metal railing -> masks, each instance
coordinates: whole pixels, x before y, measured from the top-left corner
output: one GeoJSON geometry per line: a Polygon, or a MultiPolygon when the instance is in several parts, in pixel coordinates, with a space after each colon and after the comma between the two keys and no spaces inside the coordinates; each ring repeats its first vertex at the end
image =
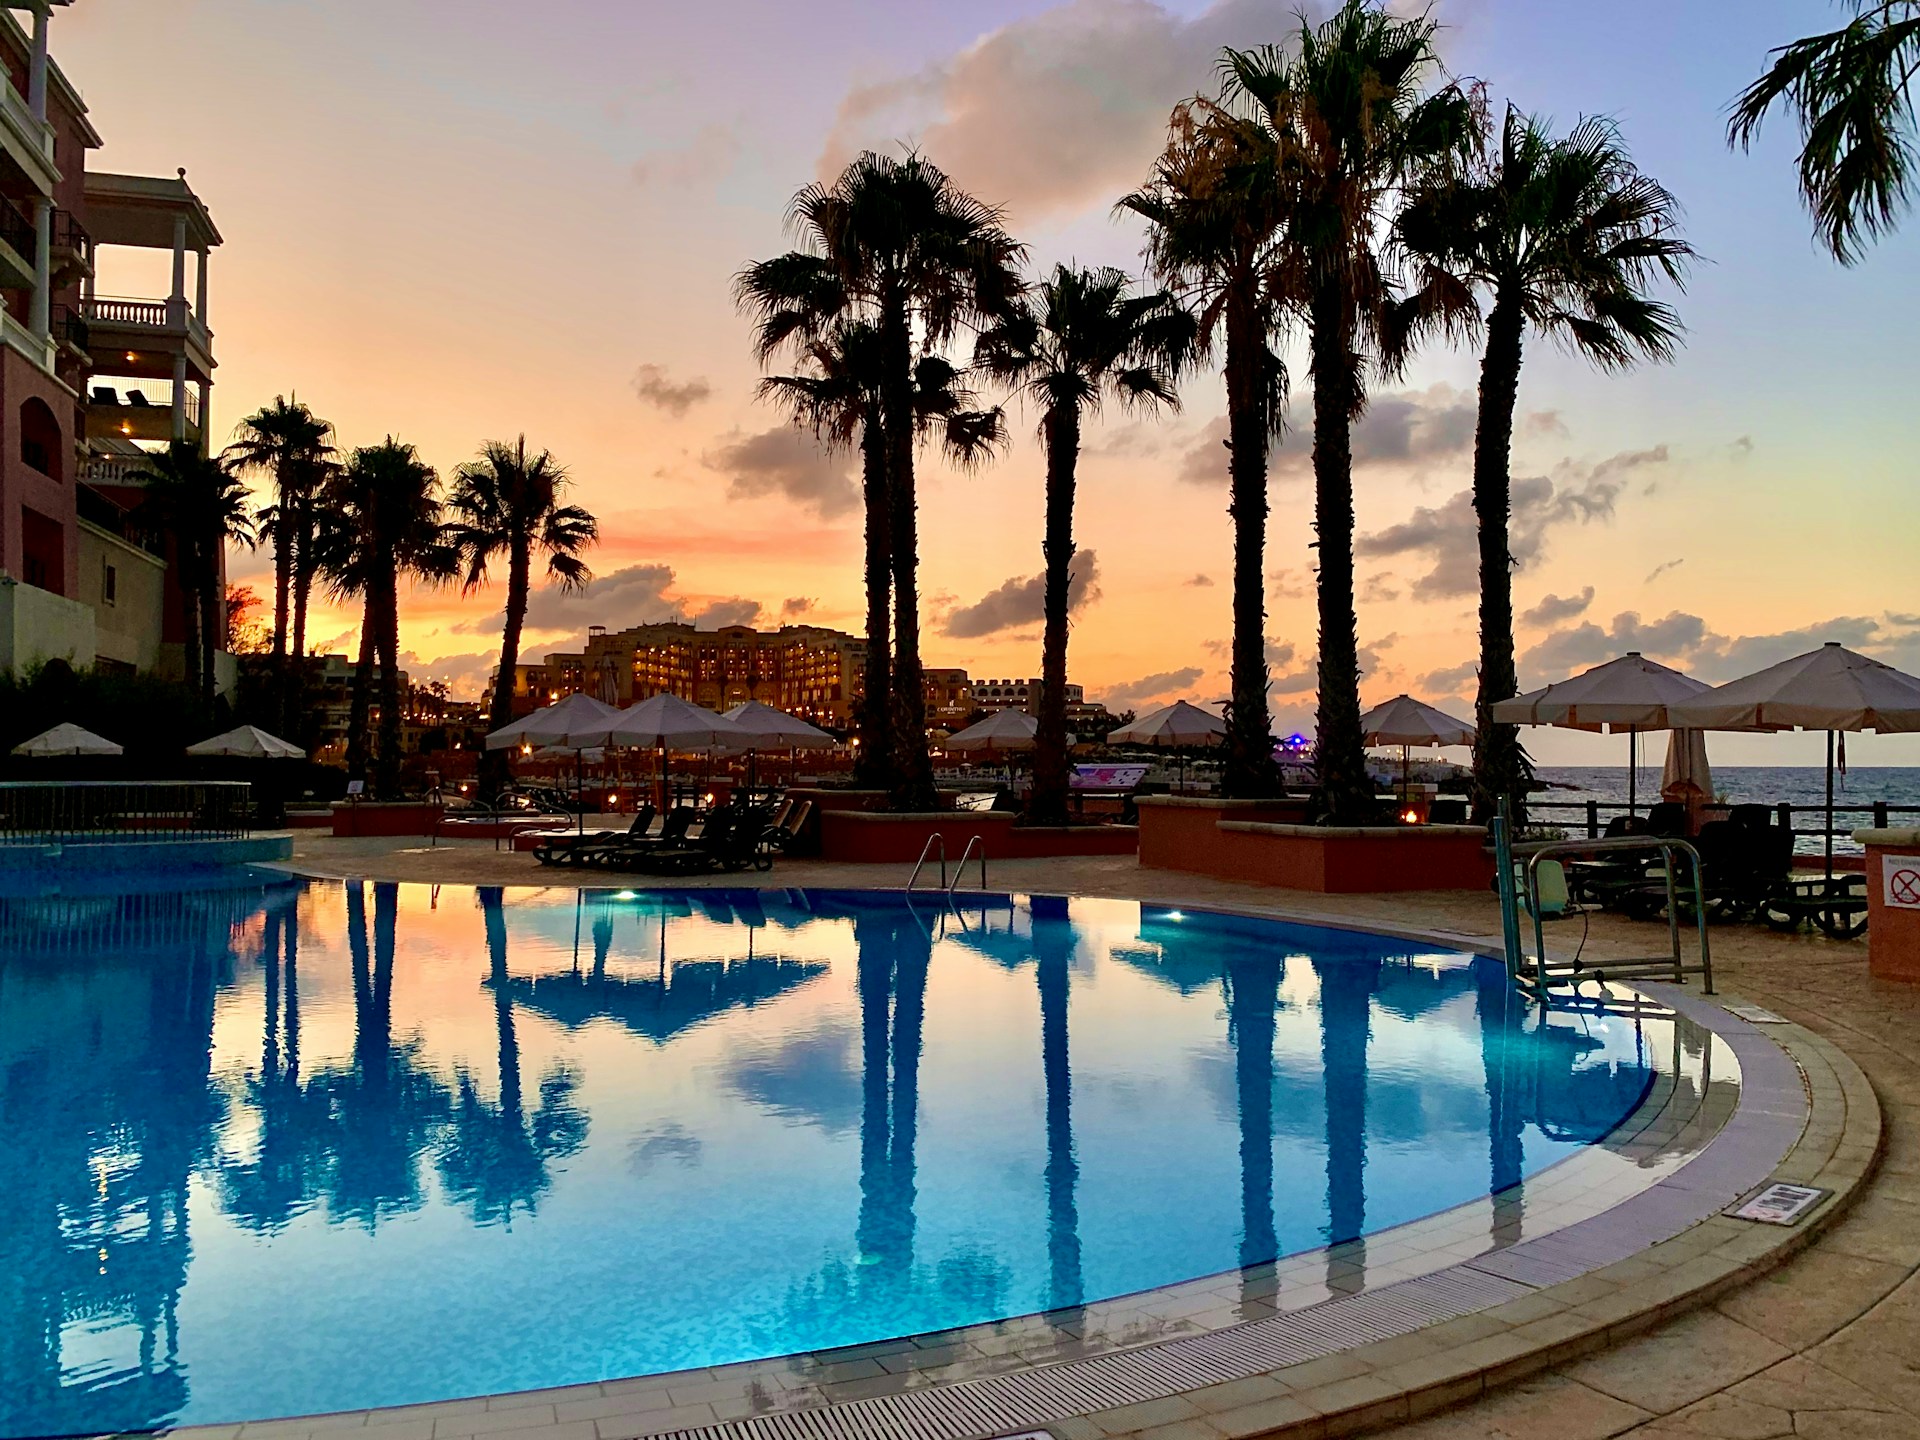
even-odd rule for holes
{"type": "Polygon", "coordinates": [[[84,352],[90,343],[90,331],[86,321],[77,308],[63,303],[51,305],[50,314],[50,329],[53,337],[84,352]]]}
{"type": "Polygon", "coordinates": [[[33,222],[10,200],[0,196],[0,239],[8,245],[31,266],[36,252],[36,232],[33,222]]]}
{"type": "MultiPolygon", "coordinates": [[[[1834,804],[1835,823],[1830,832],[1825,823],[1826,809],[1824,802],[1810,804],[1781,802],[1766,807],[1773,811],[1778,823],[1798,839],[1821,843],[1828,835],[1844,841],[1864,822],[1876,828],[1888,828],[1893,816],[1920,816],[1920,805],[1898,805],[1880,801],[1860,804],[1834,804]],[[1821,822],[1811,828],[1795,825],[1796,816],[1821,822]],[[1867,821],[1844,822],[1842,816],[1865,816],[1867,821]]],[[[1549,820],[1561,815],[1576,817],[1575,824],[1583,824],[1588,840],[1602,837],[1607,820],[1630,813],[1626,801],[1548,801],[1529,799],[1526,807],[1530,817],[1549,820]]],[[[1644,801],[1633,807],[1633,812],[1644,816],[1652,806],[1644,801]]],[[[1711,805],[1705,807],[1708,818],[1730,807],[1711,805]]]]}
{"type": "Polygon", "coordinates": [[[976,858],[976,845],[980,879],[980,889],[984,891],[987,887],[986,853],[982,835],[976,834],[968,839],[956,868],[953,883],[946,888],[950,904],[954,893],[963,879],[969,859],[976,858]]]}
{"type": "Polygon", "coordinates": [[[90,268],[93,260],[94,242],[86,227],[69,210],[57,209],[52,214],[51,246],[54,250],[73,252],[90,268]]]}
{"type": "Polygon", "coordinates": [[[180,838],[215,839],[243,838],[251,833],[251,784],[235,781],[0,781],[0,845],[66,844],[115,840],[180,838]]]}

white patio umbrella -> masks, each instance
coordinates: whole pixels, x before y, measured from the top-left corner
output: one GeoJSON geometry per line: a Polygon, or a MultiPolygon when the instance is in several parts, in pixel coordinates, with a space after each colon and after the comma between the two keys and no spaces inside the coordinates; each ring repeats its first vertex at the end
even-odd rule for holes
{"type": "Polygon", "coordinates": [[[1833,783],[1837,735],[1846,731],[1886,733],[1920,732],[1920,679],[1830,641],[1819,648],[1718,687],[1674,708],[1675,723],[1702,729],[1775,730],[1794,728],[1827,731],[1825,855],[1828,879],[1832,873],[1833,783]]]}
{"type": "Polygon", "coordinates": [[[801,749],[828,749],[840,744],[836,737],[800,718],[758,701],[749,700],[722,712],[724,717],[749,733],[754,738],[748,749],[748,784],[750,791],[755,783],[755,758],[758,748],[788,749],[791,763],[794,753],[801,749]]]}
{"type": "Polygon", "coordinates": [[[723,716],[663,691],[619,713],[611,722],[571,736],[572,742],[650,748],[656,751],[661,807],[666,803],[666,758],[668,750],[739,751],[750,748],[752,738],[746,729],[723,716]]]}
{"type": "Polygon", "coordinates": [[[244,725],[187,747],[185,753],[190,756],[216,756],[264,759],[304,759],[307,753],[301,748],[250,725],[244,725]]]}
{"type": "Polygon", "coordinates": [[[1498,723],[1551,726],[1618,733],[1624,730],[1629,736],[1629,813],[1637,813],[1637,738],[1640,731],[1673,729],[1681,723],[1670,718],[1670,708],[1705,693],[1710,687],[1677,670],[1646,659],[1640,652],[1630,652],[1566,680],[1493,704],[1491,718],[1498,723]]]}
{"type": "Polygon", "coordinates": [[[576,739],[573,731],[592,731],[597,724],[603,728],[622,713],[618,709],[579,691],[486,735],[486,748],[491,750],[558,745],[571,749],[584,749],[600,743],[591,739],[576,739]]]}
{"type": "Polygon", "coordinates": [[[118,756],[124,753],[123,747],[69,722],[60,724],[14,747],[12,754],[25,757],[92,756],[118,756]]]}
{"type": "Polygon", "coordinates": [[[1410,786],[1410,746],[1439,747],[1473,745],[1475,737],[1475,728],[1403,693],[1369,710],[1361,719],[1363,744],[1374,746],[1400,745],[1403,752],[1403,796],[1410,786]]]}
{"type": "Polygon", "coordinates": [[[1005,709],[992,714],[985,719],[950,735],[944,743],[944,749],[962,751],[987,750],[1030,750],[1036,747],[1037,722],[1034,717],[1019,709],[1005,709]]]}
{"type": "Polygon", "coordinates": [[[1174,749],[1180,752],[1179,788],[1184,791],[1185,750],[1190,747],[1213,747],[1225,743],[1227,730],[1224,720],[1183,699],[1137,719],[1128,725],[1108,733],[1108,745],[1131,744],[1174,749]]]}

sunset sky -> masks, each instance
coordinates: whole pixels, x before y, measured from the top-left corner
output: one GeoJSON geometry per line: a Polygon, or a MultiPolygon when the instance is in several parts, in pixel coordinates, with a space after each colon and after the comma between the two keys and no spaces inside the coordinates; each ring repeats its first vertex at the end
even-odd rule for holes
{"type": "MultiPolygon", "coordinates": [[[[1174,102],[1210,85],[1218,48],[1282,39],[1296,0],[975,0],[971,3],[737,0],[672,6],[647,0],[88,0],[54,14],[53,50],[107,141],[91,168],[189,176],[226,238],[211,264],[215,435],[276,393],[297,392],[355,445],[397,434],[447,473],[487,439],[524,433],[568,464],[605,534],[585,596],[536,595],[525,651],[577,648],[587,623],[800,619],[859,630],[859,512],[849,463],[818,452],[751,397],[757,373],[728,285],[738,268],[783,249],[787,198],[861,149],[916,144],[982,199],[1001,205],[1038,268],[1066,259],[1139,269],[1139,232],[1110,206],[1147,173],[1174,102]]],[[[1719,681],[1832,638],[1920,670],[1913,336],[1920,323],[1920,223],[1845,271],[1814,249],[1792,182],[1790,125],[1775,124],[1751,157],[1725,148],[1725,107],[1774,47],[1835,20],[1823,0],[1440,0],[1448,65],[1565,127],[1584,112],[1616,116],[1639,164],[1679,194],[1701,262],[1679,304],[1690,335],[1678,363],[1609,378],[1537,343],[1523,376],[1515,474],[1522,683],[1541,684],[1632,647],[1719,681]]],[[[1221,378],[1208,370],[1186,384],[1182,414],[1144,424],[1117,412],[1089,428],[1076,530],[1093,569],[1072,637],[1071,677],[1117,708],[1225,695],[1229,597],[1221,378]]],[[[1469,483],[1476,357],[1435,350],[1375,400],[1357,435],[1364,698],[1408,691],[1455,709],[1471,706],[1474,586],[1469,483]]],[[[924,658],[984,677],[1038,673],[1041,465],[1032,413],[1015,414],[1012,453],[974,477],[923,468],[924,658]]],[[[1307,433],[1274,455],[1269,602],[1277,729],[1305,728],[1314,700],[1307,433]]],[[[499,594],[416,594],[401,616],[411,668],[472,695],[497,657],[499,594]]],[[[1764,764],[1817,759],[1818,740],[1716,738],[1715,758],[1764,764]]],[[[164,256],[145,269],[119,252],[104,260],[100,294],[164,295],[164,256]]],[[[1530,743],[1546,761],[1617,763],[1623,741],[1545,734],[1530,743]]],[[[1854,763],[1920,763],[1920,740],[1859,740],[1854,763]]],[[[358,614],[325,609],[309,631],[326,648],[349,649],[358,614]]],[[[233,578],[271,592],[265,551],[234,560],[233,578]]],[[[1304,347],[1287,347],[1305,392],[1304,347]]]]}

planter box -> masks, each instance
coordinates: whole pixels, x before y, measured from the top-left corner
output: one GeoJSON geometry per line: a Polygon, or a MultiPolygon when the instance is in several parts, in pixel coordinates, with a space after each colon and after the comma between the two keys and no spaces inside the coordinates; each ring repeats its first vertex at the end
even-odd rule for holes
{"type": "Polygon", "coordinates": [[[1487,889],[1496,871],[1484,827],[1443,825],[1347,828],[1262,823],[1225,820],[1220,822],[1216,853],[1221,868],[1212,872],[1230,878],[1322,893],[1367,893],[1487,889]]]}
{"type": "Polygon", "coordinates": [[[443,811],[442,806],[425,802],[340,801],[332,805],[333,834],[337,837],[389,836],[426,836],[432,834],[443,811]]]}
{"type": "Polygon", "coordinates": [[[857,863],[911,863],[918,860],[929,839],[936,833],[943,835],[949,864],[957,862],[970,840],[978,837],[989,861],[1074,855],[1134,854],[1140,833],[1133,827],[1109,826],[1020,828],[1010,812],[866,813],[834,809],[820,814],[823,859],[857,863]]]}
{"type": "Polygon", "coordinates": [[[1149,796],[1139,798],[1139,855],[1142,866],[1193,871],[1197,873],[1218,873],[1211,857],[1218,844],[1218,824],[1224,820],[1294,823],[1305,822],[1308,803],[1305,799],[1243,800],[1177,796],[1149,796]]]}
{"type": "MultiPolygon", "coordinates": [[[[1911,888],[1903,882],[1895,888],[1888,885],[1887,862],[1895,857],[1920,867],[1920,827],[1913,828],[1856,830],[1852,837],[1867,847],[1866,868],[1869,903],[1867,935],[1870,973],[1875,979],[1920,984],[1920,907],[1911,907],[1906,898],[1911,888]]],[[[1910,866],[1896,867],[1896,875],[1910,866]]]]}

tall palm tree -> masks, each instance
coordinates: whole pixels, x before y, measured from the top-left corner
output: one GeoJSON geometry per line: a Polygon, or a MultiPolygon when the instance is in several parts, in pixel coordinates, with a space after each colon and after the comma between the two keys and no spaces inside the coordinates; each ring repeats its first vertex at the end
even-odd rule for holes
{"type": "Polygon", "coordinates": [[[1283,429],[1288,376],[1274,343],[1287,317],[1287,301],[1278,260],[1288,218],[1271,138],[1258,126],[1202,99],[1173,111],[1169,143],[1145,185],[1118,204],[1147,221],[1146,256],[1151,269],[1194,307],[1200,354],[1223,348],[1228,428],[1229,513],[1234,524],[1230,708],[1223,788],[1229,796],[1248,798],[1273,793],[1280,779],[1273,762],[1267,691],[1265,580],[1268,451],[1283,429]]]}
{"type": "Polygon", "coordinates": [[[1400,19],[1375,0],[1351,0],[1319,27],[1303,19],[1295,46],[1224,52],[1225,99],[1244,108],[1269,134],[1287,207],[1286,288],[1308,324],[1314,393],[1315,528],[1318,565],[1319,687],[1316,745],[1321,810],[1333,823],[1359,823],[1370,815],[1374,790],[1366,772],[1360,724],[1358,649],[1353,576],[1354,508],[1351,429],[1366,407],[1368,359],[1389,371],[1397,358],[1381,342],[1392,287],[1378,245],[1403,188],[1432,168],[1465,158],[1477,133],[1475,98],[1457,85],[1427,90],[1440,64],[1432,41],[1438,24],[1427,16],[1400,19]]]}
{"type": "MultiPolygon", "coordinates": [[[[479,460],[459,467],[448,500],[447,538],[458,554],[467,594],[487,582],[489,561],[500,554],[507,559],[507,589],[500,665],[490,704],[488,730],[497,729],[511,722],[514,675],[531,588],[533,560],[544,555],[548,579],[566,590],[583,588],[593,575],[579,554],[598,540],[597,520],[581,506],[561,503],[570,483],[566,470],[545,449],[529,457],[524,434],[513,443],[486,442],[479,460]]],[[[497,790],[507,780],[506,752],[490,751],[483,761],[483,785],[497,790]]]]}
{"type": "MultiPolygon", "coordinates": [[[[881,400],[879,331],[865,322],[843,318],[796,346],[803,371],[763,378],[758,395],[781,405],[830,450],[857,447],[861,453],[867,611],[865,673],[859,720],[860,744],[855,773],[864,786],[892,790],[895,767],[891,649],[892,533],[881,400]]],[[[938,430],[945,455],[955,465],[966,469],[984,460],[1005,438],[1000,409],[978,410],[975,394],[962,383],[960,372],[940,357],[922,355],[914,367],[914,411],[922,434],[938,430]]],[[[761,325],[762,337],[783,329],[777,316],[761,325]]]]}
{"type": "Polygon", "coordinates": [[[1516,806],[1524,799],[1526,762],[1517,727],[1493,723],[1491,706],[1516,694],[1509,529],[1511,443],[1526,334],[1531,327],[1606,370],[1671,357],[1682,332],[1675,310],[1644,293],[1656,281],[1680,284],[1693,249],[1677,234],[1678,204],[1669,192],[1635,168],[1611,120],[1585,118],[1563,139],[1554,139],[1545,122],[1508,108],[1496,153],[1459,176],[1441,176],[1412,190],[1396,224],[1396,241],[1412,257],[1428,314],[1460,316],[1485,327],[1472,486],[1479,535],[1480,651],[1473,794],[1475,820],[1485,823],[1504,797],[1516,806]]]}
{"type": "Polygon", "coordinates": [[[363,602],[361,640],[349,726],[347,765],[350,777],[366,777],[366,723],[373,666],[380,668],[380,716],[374,788],[383,797],[397,792],[401,701],[398,666],[398,591],[402,578],[433,583],[453,576],[458,559],[444,532],[437,472],[420,458],[414,447],[389,436],[382,444],[354,449],[327,492],[323,509],[326,530],[320,540],[326,572],[336,596],[358,596],[363,602]]]}
{"type": "Polygon", "coordinates": [[[1850,0],[1854,18],[1838,29],[1802,39],[1774,51],[1774,64],[1737,99],[1729,124],[1729,143],[1749,148],[1767,114],[1778,104],[1794,112],[1800,128],[1799,182],[1819,240],[1842,265],[1857,263],[1871,242],[1891,231],[1913,198],[1916,181],[1916,111],[1913,82],[1920,73],[1920,0],[1850,0]]]}
{"type": "Polygon", "coordinates": [[[793,340],[809,340],[843,317],[867,321],[877,332],[880,416],[886,456],[894,611],[893,688],[897,766],[892,800],[897,809],[926,809],[934,803],[931,762],[925,739],[925,696],[919,641],[917,500],[914,447],[924,427],[913,396],[918,357],[938,354],[963,326],[986,321],[1004,309],[1020,289],[1016,270],[1025,250],[1002,228],[1000,211],[961,191],[943,172],[916,153],[897,160],[867,151],[855,159],[830,185],[810,185],[795,194],[789,222],[806,247],[748,267],[736,280],[736,301],[757,320],[763,356],[793,340]]]}
{"type": "Polygon", "coordinates": [[[287,647],[296,558],[311,542],[314,497],[334,456],[333,427],[296,399],[277,396],[271,405],[264,406],[243,420],[225,454],[238,472],[262,475],[272,480],[274,502],[260,511],[258,519],[274,548],[275,588],[271,654],[284,708],[287,704],[287,647]]]}
{"type": "Polygon", "coordinates": [[[1193,352],[1197,328],[1193,317],[1166,291],[1134,292],[1124,272],[1106,267],[1090,270],[1058,265],[1048,278],[978,338],[974,364],[1036,404],[1041,413],[1040,432],[1046,451],[1042,682],[1037,708],[1036,755],[1028,819],[1041,826],[1066,824],[1068,791],[1066,680],[1075,487],[1083,417],[1097,414],[1109,396],[1134,409],[1178,408],[1175,380],[1193,352]]]}
{"type": "Polygon", "coordinates": [[[255,544],[255,529],[246,488],[225,458],[203,455],[196,441],[173,441],[166,450],[151,455],[138,477],[146,491],[141,511],[144,525],[173,537],[186,625],[185,664],[187,682],[203,701],[211,705],[215,688],[214,654],[225,631],[219,616],[223,551],[229,541],[251,547],[255,544]]]}

